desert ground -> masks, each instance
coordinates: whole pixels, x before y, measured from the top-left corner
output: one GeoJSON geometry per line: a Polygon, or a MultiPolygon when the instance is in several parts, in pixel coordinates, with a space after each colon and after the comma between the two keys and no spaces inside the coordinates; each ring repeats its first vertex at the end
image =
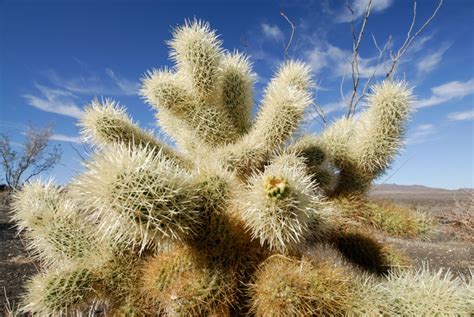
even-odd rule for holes
{"type": "MultiPolygon", "coordinates": [[[[456,275],[467,275],[474,267],[474,207],[473,200],[474,190],[470,189],[450,190],[430,188],[421,186],[407,186],[384,184],[373,188],[370,194],[371,199],[378,200],[389,200],[412,209],[424,212],[433,218],[434,225],[428,236],[423,239],[407,239],[388,237],[384,235],[378,236],[379,240],[387,242],[405,253],[412,260],[412,265],[417,266],[428,264],[431,269],[449,268],[456,275]]],[[[37,271],[36,264],[30,260],[21,237],[17,233],[13,223],[9,222],[9,209],[10,195],[8,191],[1,191],[0,196],[0,277],[0,317],[5,308],[13,309],[18,305],[26,280],[37,271]]]]}

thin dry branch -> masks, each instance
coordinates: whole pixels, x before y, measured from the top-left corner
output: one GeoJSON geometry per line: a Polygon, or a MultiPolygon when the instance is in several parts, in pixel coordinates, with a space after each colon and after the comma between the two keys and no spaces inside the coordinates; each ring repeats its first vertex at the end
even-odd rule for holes
{"type": "Polygon", "coordinates": [[[359,63],[358,62],[360,45],[362,41],[367,24],[368,19],[370,15],[372,3],[372,0],[369,0],[367,6],[363,20],[361,28],[359,32],[358,36],[356,36],[354,24],[355,23],[354,12],[352,8],[348,3],[347,7],[351,12],[352,16],[351,25],[351,29],[353,40],[353,55],[351,63],[353,89],[349,101],[347,105],[346,117],[348,118],[354,114],[357,104],[355,103],[359,85],[360,79],[359,63]]]}
{"type": "Polygon", "coordinates": [[[46,152],[50,138],[52,134],[52,126],[37,130],[31,125],[26,132],[26,137],[24,142],[22,151],[18,152],[12,149],[8,135],[0,134],[0,153],[1,165],[4,172],[4,178],[7,185],[13,188],[18,188],[23,182],[27,182],[32,178],[44,172],[53,168],[60,160],[62,152],[58,146],[52,147],[49,152],[46,152]]]}
{"type": "MultiPolygon", "coordinates": [[[[360,93],[359,49],[367,26],[367,22],[371,12],[372,0],[369,0],[365,12],[361,27],[358,34],[356,34],[354,12],[353,8],[348,3],[347,6],[352,15],[351,26],[351,33],[353,41],[353,53],[351,63],[352,91],[349,100],[345,99],[344,88],[345,74],[343,75],[340,86],[341,98],[347,107],[346,114],[347,119],[355,114],[357,106],[366,94],[380,66],[383,57],[388,55],[391,61],[386,70],[386,78],[392,78],[401,59],[417,37],[425,30],[437,14],[442,5],[444,0],[438,0],[438,4],[432,14],[418,30],[414,33],[417,15],[417,0],[413,1],[413,17],[404,42],[399,49],[395,52],[388,50],[392,43],[392,38],[391,34],[381,49],[373,35],[372,34],[373,41],[378,53],[377,62],[372,73],[365,82],[360,93]]],[[[386,59],[383,64],[387,64],[386,59]]]]}
{"type": "Polygon", "coordinates": [[[288,59],[289,54],[289,50],[291,46],[295,32],[296,29],[294,24],[282,10],[280,13],[280,14],[290,25],[291,26],[291,30],[290,37],[286,46],[284,46],[284,58],[285,60],[288,59]]]}
{"type": "Polygon", "coordinates": [[[414,0],[413,9],[413,16],[411,24],[406,37],[405,41],[398,51],[395,54],[391,53],[392,62],[389,70],[386,75],[386,78],[392,78],[395,70],[400,61],[401,58],[406,52],[416,38],[422,33],[435,17],[442,5],[444,0],[438,0],[438,4],[432,14],[418,30],[415,34],[412,35],[413,30],[416,22],[417,12],[417,2],[418,1],[414,0]]]}
{"type": "Polygon", "coordinates": [[[362,91],[357,98],[354,103],[354,114],[355,112],[355,108],[366,94],[368,90],[368,88],[372,82],[381,64],[381,61],[391,42],[391,36],[389,36],[389,38],[385,43],[383,47],[384,48],[380,48],[375,38],[372,33],[372,37],[375,45],[379,53],[376,64],[373,71],[369,77],[365,82],[362,91]]]}
{"type": "Polygon", "coordinates": [[[324,128],[327,124],[327,121],[326,116],[324,110],[320,105],[315,102],[313,102],[312,105],[312,107],[314,111],[318,116],[321,120],[323,124],[324,128]]]}

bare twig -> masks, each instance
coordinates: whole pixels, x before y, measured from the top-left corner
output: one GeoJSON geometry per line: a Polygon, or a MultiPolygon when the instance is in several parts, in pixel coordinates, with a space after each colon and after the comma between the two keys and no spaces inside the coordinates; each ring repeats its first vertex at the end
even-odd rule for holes
{"type": "Polygon", "coordinates": [[[360,80],[359,64],[358,62],[360,45],[362,41],[366,27],[368,19],[370,15],[372,3],[372,0],[369,0],[367,6],[363,20],[361,28],[359,32],[358,36],[356,36],[354,24],[354,11],[348,3],[347,8],[351,11],[352,17],[351,24],[351,28],[353,40],[353,55],[351,63],[352,75],[352,79],[353,89],[349,101],[347,105],[346,117],[348,118],[355,113],[356,103],[356,97],[360,80]]]}
{"type": "MultiPolygon", "coordinates": [[[[79,157],[81,161],[81,162],[86,163],[87,161],[87,160],[75,146],[70,142],[69,143],[69,144],[74,151],[79,157]]],[[[85,143],[81,143],[82,146],[84,151],[87,153],[88,153],[88,151],[84,144],[85,143]]]]}
{"type": "Polygon", "coordinates": [[[345,74],[343,75],[340,86],[341,97],[347,108],[345,117],[349,118],[355,114],[357,106],[367,93],[368,89],[373,81],[383,60],[383,65],[389,65],[384,67],[386,74],[386,78],[392,78],[395,71],[402,57],[415,40],[426,28],[431,22],[437,14],[442,5],[444,0],[438,0],[438,4],[432,14],[418,30],[414,32],[416,24],[417,12],[417,0],[413,1],[413,17],[404,42],[398,50],[394,52],[390,48],[392,41],[392,36],[389,36],[383,47],[380,47],[373,35],[371,35],[378,53],[377,62],[373,71],[365,82],[361,90],[361,82],[359,64],[359,60],[360,54],[359,49],[367,26],[367,22],[371,11],[372,0],[368,0],[365,12],[361,27],[357,35],[355,28],[355,13],[352,7],[348,3],[347,6],[352,15],[351,26],[351,32],[353,43],[353,51],[351,63],[352,91],[347,101],[344,91],[345,74]],[[388,64],[384,56],[389,56],[390,64],[388,64]]]}
{"type": "Polygon", "coordinates": [[[286,46],[284,46],[284,58],[285,60],[288,59],[289,51],[290,48],[292,43],[295,31],[295,29],[296,29],[294,24],[282,10],[280,13],[280,15],[290,24],[291,28],[291,32],[290,37],[286,46]]]}
{"type": "Polygon", "coordinates": [[[376,47],[379,52],[379,54],[377,58],[377,62],[372,73],[369,77],[365,82],[362,91],[357,98],[354,103],[354,109],[359,103],[366,94],[369,86],[374,78],[381,63],[382,58],[384,54],[387,50],[391,40],[391,36],[386,42],[383,48],[380,48],[374,36],[372,35],[373,40],[376,47]]]}
{"type": "Polygon", "coordinates": [[[26,137],[23,145],[23,149],[20,153],[12,149],[10,140],[8,136],[4,134],[0,134],[0,162],[1,166],[4,171],[4,178],[7,185],[13,188],[18,188],[23,182],[27,182],[32,178],[48,170],[51,170],[60,160],[62,152],[58,146],[54,146],[47,152],[49,140],[52,134],[52,126],[37,130],[31,125],[26,132],[26,137]]]}
{"type": "MultiPolygon", "coordinates": [[[[325,112],[321,105],[315,102],[312,102],[311,106],[313,110],[313,111],[321,120],[324,127],[325,125],[326,127],[327,123],[325,112]]],[[[316,83],[316,87],[320,87],[321,83],[320,81],[316,83]]],[[[313,118],[314,120],[314,117],[313,118]]]]}
{"type": "Polygon", "coordinates": [[[417,12],[417,4],[416,0],[414,0],[413,9],[413,16],[411,24],[406,37],[405,41],[398,51],[394,54],[390,53],[392,61],[390,68],[386,75],[386,78],[392,78],[395,70],[401,58],[406,52],[413,42],[426,28],[431,22],[437,14],[442,5],[444,0],[438,0],[438,4],[432,14],[418,30],[415,34],[412,35],[413,30],[416,22],[417,12]]]}
{"type": "Polygon", "coordinates": [[[325,126],[327,125],[327,121],[326,116],[324,110],[320,105],[315,102],[313,102],[312,105],[313,109],[321,120],[323,124],[323,126],[325,126]]]}

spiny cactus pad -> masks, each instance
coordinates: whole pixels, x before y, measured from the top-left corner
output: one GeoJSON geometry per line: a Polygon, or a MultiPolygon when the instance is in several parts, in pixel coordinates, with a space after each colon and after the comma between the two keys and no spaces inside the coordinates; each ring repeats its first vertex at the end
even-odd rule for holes
{"type": "MultiPolygon", "coordinates": [[[[367,233],[349,232],[339,221],[336,200],[346,196],[363,195],[372,180],[384,172],[402,144],[406,121],[410,111],[410,91],[405,84],[388,81],[374,87],[364,111],[357,118],[346,118],[335,122],[322,134],[306,134],[298,138],[296,133],[308,107],[313,101],[311,71],[303,62],[288,60],[281,65],[265,89],[256,117],[252,119],[254,75],[250,61],[243,53],[225,51],[217,34],[203,21],[189,21],[174,30],[169,43],[174,67],[150,70],[143,78],[140,95],[155,110],[159,128],[176,142],[171,147],[137,126],[117,102],[94,100],[86,109],[80,124],[85,140],[97,146],[84,171],[62,189],[38,182],[28,184],[15,196],[13,216],[28,239],[28,245],[42,265],[42,271],[32,278],[24,298],[23,311],[41,315],[70,315],[87,312],[99,304],[108,316],[224,316],[247,315],[270,316],[349,315],[367,312],[385,314],[423,314],[423,304],[415,308],[416,302],[399,302],[405,289],[423,303],[424,289],[414,291],[413,279],[422,287],[424,280],[431,281],[429,274],[392,276],[385,282],[362,276],[349,261],[370,273],[387,274],[390,264],[384,247],[367,233]],[[348,260],[333,265],[320,253],[307,260],[304,253],[318,242],[348,260]],[[370,306],[361,300],[365,296],[377,302],[370,306]],[[368,284],[374,285],[374,292],[364,293],[368,284]]],[[[442,315],[466,308],[454,300],[451,305],[425,311],[442,315]]],[[[455,294],[450,283],[440,283],[438,288],[449,287],[443,294],[455,294]]]]}

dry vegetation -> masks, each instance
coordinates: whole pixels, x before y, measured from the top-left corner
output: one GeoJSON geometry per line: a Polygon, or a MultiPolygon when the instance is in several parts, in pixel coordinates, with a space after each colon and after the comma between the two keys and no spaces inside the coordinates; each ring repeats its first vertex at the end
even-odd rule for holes
{"type": "Polygon", "coordinates": [[[398,205],[387,200],[366,200],[343,198],[335,202],[336,208],[341,211],[342,217],[340,221],[347,224],[355,221],[367,227],[382,231],[391,236],[406,238],[428,238],[429,234],[435,225],[433,219],[425,212],[398,205]]]}

